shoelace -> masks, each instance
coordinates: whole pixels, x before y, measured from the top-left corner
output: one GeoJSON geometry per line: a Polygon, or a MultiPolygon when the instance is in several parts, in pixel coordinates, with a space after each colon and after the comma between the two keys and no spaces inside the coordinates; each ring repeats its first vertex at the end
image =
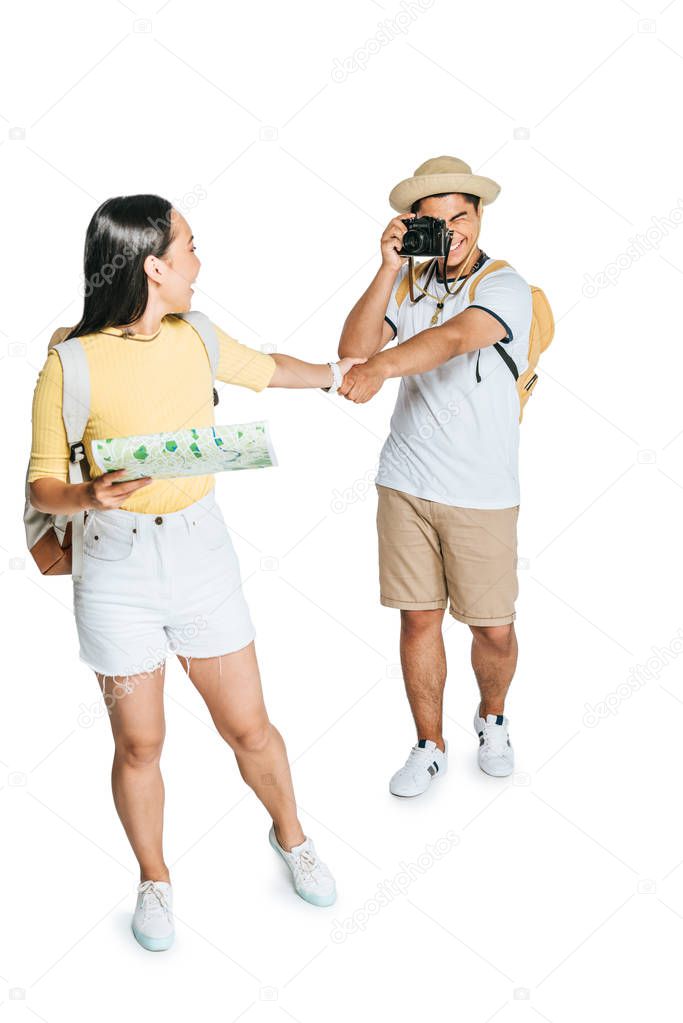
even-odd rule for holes
{"type": "Polygon", "coordinates": [[[422,747],[415,745],[411,750],[407,760],[404,766],[403,770],[409,769],[414,763],[426,757],[434,759],[433,752],[422,747]]]}
{"type": "Polygon", "coordinates": [[[154,881],[149,880],[142,883],[139,887],[138,892],[142,897],[143,920],[156,913],[160,910],[166,914],[170,914],[170,908],[165,893],[159,889],[154,881]]]}
{"type": "Polygon", "coordinates": [[[508,748],[508,737],[507,730],[504,726],[485,723],[483,729],[484,744],[483,745],[484,750],[492,755],[501,756],[505,755],[508,748]]]}
{"type": "Polygon", "coordinates": [[[315,875],[319,867],[319,862],[315,854],[310,849],[306,849],[294,857],[293,868],[298,880],[304,881],[309,880],[315,880],[315,875]]]}

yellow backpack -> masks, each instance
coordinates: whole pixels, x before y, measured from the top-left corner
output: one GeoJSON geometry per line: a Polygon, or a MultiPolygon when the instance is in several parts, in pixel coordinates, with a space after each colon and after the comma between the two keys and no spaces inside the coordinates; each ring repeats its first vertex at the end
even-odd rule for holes
{"type": "MultiPolygon", "coordinates": [[[[505,350],[504,346],[498,343],[494,346],[508,366],[515,377],[520,404],[520,414],[519,419],[521,423],[525,405],[538,379],[536,369],[541,353],[549,347],[554,335],[554,319],[548,299],[541,288],[531,285],[532,313],[528,353],[528,366],[520,376],[514,362],[505,350]]],[[[475,290],[478,284],[486,275],[510,265],[505,260],[495,260],[473,277],[468,289],[468,297],[471,305],[474,301],[475,290]]],[[[399,307],[409,292],[408,274],[399,285],[395,298],[399,307]]],[[[419,277],[433,261],[429,260],[416,267],[415,278],[419,277]]],[[[477,383],[481,379],[477,371],[477,383]]]]}

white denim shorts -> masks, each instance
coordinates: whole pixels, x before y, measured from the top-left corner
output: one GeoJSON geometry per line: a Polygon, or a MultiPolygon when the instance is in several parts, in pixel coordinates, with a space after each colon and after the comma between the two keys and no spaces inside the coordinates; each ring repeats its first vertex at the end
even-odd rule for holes
{"type": "Polygon", "coordinates": [[[84,565],[81,577],[73,580],[75,617],[80,646],[79,657],[96,671],[108,675],[127,676],[147,673],[164,662],[168,653],[192,657],[212,657],[242,649],[254,639],[254,628],[242,590],[239,562],[213,488],[205,497],[182,510],[158,515],[116,509],[87,511],[85,523],[84,565]]]}

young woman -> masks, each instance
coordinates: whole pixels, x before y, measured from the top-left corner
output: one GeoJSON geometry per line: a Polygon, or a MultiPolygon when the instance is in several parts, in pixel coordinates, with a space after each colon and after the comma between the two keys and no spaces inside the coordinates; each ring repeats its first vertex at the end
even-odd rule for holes
{"type": "MultiPolygon", "coordinates": [[[[213,476],[117,482],[122,472],[100,475],[93,464],[89,482],[68,484],[69,449],[62,419],[62,368],[57,352],[50,351],[39,377],[33,400],[33,438],[29,476],[31,503],[39,510],[55,514],[85,513],[84,570],[74,581],[74,608],[82,659],[94,669],[109,711],[115,746],[112,783],[115,805],[141,870],[132,930],[140,944],[151,951],[169,948],[174,936],[171,883],[162,848],[164,789],[159,763],[164,736],[163,688],[166,652],[174,652],[205,701],[218,732],[234,751],[241,774],[273,818],[269,841],[290,868],[298,895],[317,906],[335,901],[335,882],[298,821],[286,750],[280,734],[267,718],[254,645],[254,629],[241,587],[239,565],[220,509],[215,500],[213,476]]],[[[153,194],[111,198],[97,209],[87,230],[84,267],[86,284],[83,317],[67,336],[81,338],[90,369],[91,409],[84,440],[87,453],[93,438],[165,431],[214,423],[209,363],[204,345],[191,324],[172,314],[188,311],[200,266],[188,221],[167,201],[153,194]]],[[[261,391],[265,386],[295,388],[329,387],[340,379],[330,364],[315,365],[284,355],[267,355],[236,342],[216,326],[220,344],[219,380],[261,391]]],[[[336,363],[342,376],[359,360],[347,358],[336,363]]]]}

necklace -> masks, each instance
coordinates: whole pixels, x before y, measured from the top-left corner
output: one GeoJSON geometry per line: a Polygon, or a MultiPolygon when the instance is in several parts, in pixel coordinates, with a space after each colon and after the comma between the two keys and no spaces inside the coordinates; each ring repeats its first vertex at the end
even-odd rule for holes
{"type": "MultiPolygon", "coordinates": [[[[438,322],[439,317],[448,298],[455,297],[462,289],[465,280],[480,269],[488,258],[485,252],[481,251],[479,256],[475,263],[467,275],[463,279],[463,284],[454,292],[450,292],[446,291],[444,295],[440,296],[429,291],[427,287],[435,273],[437,266],[437,260],[434,261],[425,281],[424,286],[420,285],[418,281],[415,282],[422,294],[432,299],[436,302],[436,309],[430,320],[430,326],[435,326],[438,322]]],[[[446,274],[448,269],[444,267],[446,274]]],[[[436,279],[438,284],[438,276],[436,279]]]]}

